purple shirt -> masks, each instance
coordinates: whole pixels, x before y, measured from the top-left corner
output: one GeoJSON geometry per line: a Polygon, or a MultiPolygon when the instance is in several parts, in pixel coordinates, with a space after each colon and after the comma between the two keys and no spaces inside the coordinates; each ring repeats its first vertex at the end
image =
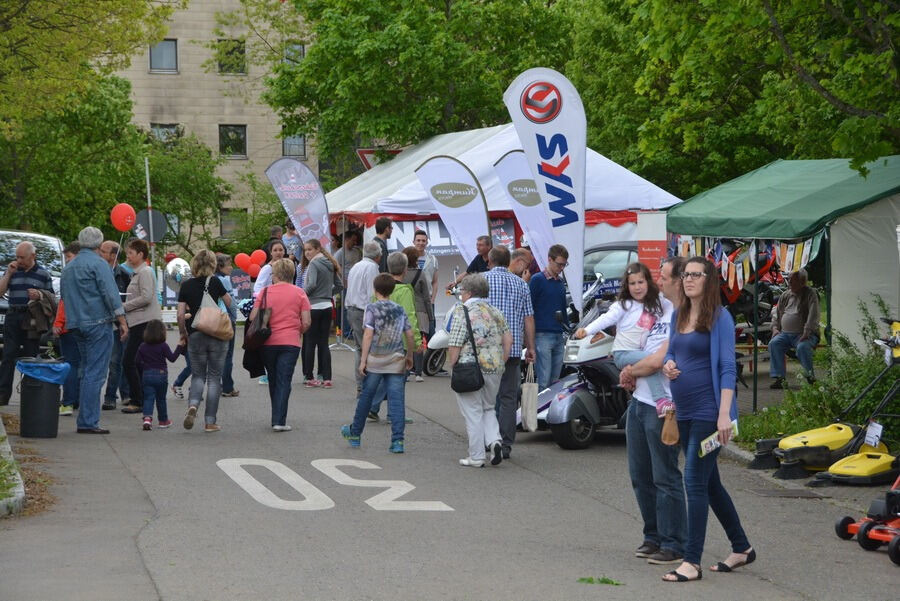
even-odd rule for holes
{"type": "Polygon", "coordinates": [[[157,369],[165,371],[167,370],[166,360],[173,362],[184,353],[184,346],[178,345],[173,353],[166,342],[162,342],[154,344],[141,343],[138,349],[136,357],[136,365],[142,369],[157,369]]]}

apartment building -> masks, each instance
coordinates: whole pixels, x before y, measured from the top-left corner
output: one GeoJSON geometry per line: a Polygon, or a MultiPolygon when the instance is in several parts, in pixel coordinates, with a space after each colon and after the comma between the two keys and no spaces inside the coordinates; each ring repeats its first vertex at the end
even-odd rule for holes
{"type": "MultiPolygon", "coordinates": [[[[297,157],[318,174],[318,164],[303,136],[281,137],[281,127],[272,109],[259,101],[264,72],[262,67],[243,60],[245,48],[234,41],[244,32],[239,30],[227,32],[235,38],[222,38],[214,33],[217,13],[230,12],[239,8],[239,0],[193,0],[186,9],[175,13],[165,39],[132,60],[131,66],[118,74],[131,81],[134,106],[134,123],[162,135],[180,126],[188,133],[194,133],[211,148],[227,158],[220,170],[222,178],[236,184],[238,175],[249,169],[265,182],[265,168],[281,156],[297,157]],[[225,44],[232,60],[207,64],[214,60],[214,51],[208,47],[211,42],[225,44]]],[[[237,186],[234,200],[222,209],[220,236],[227,237],[234,228],[236,212],[246,211],[237,186]]],[[[297,45],[290,50],[293,58],[302,58],[304,47],[297,45]]]]}

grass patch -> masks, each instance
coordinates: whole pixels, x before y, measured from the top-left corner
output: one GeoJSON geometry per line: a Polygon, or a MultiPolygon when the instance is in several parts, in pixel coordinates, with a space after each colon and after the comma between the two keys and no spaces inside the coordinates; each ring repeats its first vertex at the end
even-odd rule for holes
{"type": "Polygon", "coordinates": [[[15,475],[18,470],[15,462],[0,456],[0,500],[5,499],[12,496],[12,492],[16,481],[15,475]]]}
{"type": "Polygon", "coordinates": [[[616,580],[603,576],[597,578],[591,577],[586,577],[578,578],[577,582],[585,584],[597,584],[617,586],[622,586],[625,584],[616,580]]]}

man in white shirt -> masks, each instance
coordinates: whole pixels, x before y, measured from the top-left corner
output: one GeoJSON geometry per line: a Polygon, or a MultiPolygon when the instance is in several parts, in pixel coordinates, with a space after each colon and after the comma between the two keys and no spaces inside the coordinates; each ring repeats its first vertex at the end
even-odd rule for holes
{"type": "Polygon", "coordinates": [[[360,357],[359,351],[362,347],[363,325],[363,320],[365,308],[371,301],[374,290],[374,280],[379,272],[379,265],[382,254],[381,246],[375,242],[369,242],[363,246],[363,259],[352,267],[347,276],[346,299],[347,319],[350,325],[353,337],[357,344],[356,363],[355,370],[358,392],[361,388],[362,380],[358,370],[360,357]]]}
{"type": "MultiPolygon", "coordinates": [[[[634,491],[644,523],[642,544],[634,554],[654,565],[681,563],[687,534],[686,507],[682,475],[678,465],[679,445],[668,446],[661,442],[662,419],[658,416],[656,400],[650,392],[646,377],[660,370],[667,350],[672,310],[668,309],[650,331],[643,350],[652,353],[638,362],[623,368],[619,383],[628,388],[633,388],[633,397],[627,412],[626,433],[629,470],[634,491]]],[[[666,261],[660,269],[659,286],[664,296],[676,306],[680,303],[682,259],[676,257],[666,261]]]]}

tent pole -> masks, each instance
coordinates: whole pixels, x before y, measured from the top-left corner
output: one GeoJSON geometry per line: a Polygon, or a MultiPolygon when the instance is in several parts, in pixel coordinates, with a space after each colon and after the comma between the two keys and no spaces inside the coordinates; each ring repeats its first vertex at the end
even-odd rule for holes
{"type": "Polygon", "coordinates": [[[828,245],[825,255],[825,289],[826,301],[828,309],[826,321],[825,336],[829,348],[832,343],[832,314],[833,310],[832,301],[832,280],[830,238],[830,223],[825,226],[825,239],[828,245]]]}
{"type": "Polygon", "coordinates": [[[759,319],[759,271],[757,246],[754,242],[750,248],[756,255],[753,259],[752,263],[755,272],[754,281],[754,302],[753,325],[754,331],[753,338],[754,342],[753,349],[753,400],[752,407],[753,413],[757,413],[758,377],[758,357],[759,341],[758,337],[759,319]]]}

